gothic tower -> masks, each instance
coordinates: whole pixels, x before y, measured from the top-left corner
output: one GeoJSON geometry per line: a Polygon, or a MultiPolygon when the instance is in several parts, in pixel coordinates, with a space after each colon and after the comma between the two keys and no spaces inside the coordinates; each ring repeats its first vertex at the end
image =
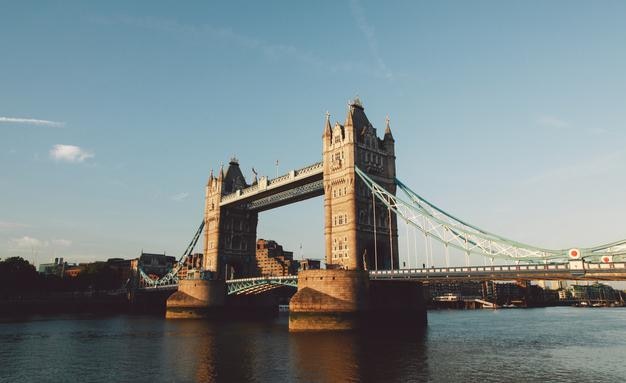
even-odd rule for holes
{"type": "Polygon", "coordinates": [[[360,100],[357,98],[349,103],[347,116],[344,125],[337,123],[332,127],[327,113],[323,136],[324,191],[326,263],[328,268],[361,269],[383,269],[398,268],[398,244],[397,221],[395,214],[389,212],[384,204],[372,198],[372,194],[355,172],[355,165],[365,172],[376,182],[395,195],[395,144],[387,118],[384,137],[379,140],[376,130],[369,121],[360,100]]]}
{"type": "Polygon", "coordinates": [[[240,169],[237,158],[232,158],[226,171],[221,168],[217,178],[210,174],[205,193],[205,208],[204,249],[203,270],[214,272],[214,277],[221,279],[233,277],[243,277],[252,276],[255,269],[255,248],[258,213],[250,211],[243,206],[221,207],[220,203],[223,196],[244,188],[248,186],[240,169]]]}

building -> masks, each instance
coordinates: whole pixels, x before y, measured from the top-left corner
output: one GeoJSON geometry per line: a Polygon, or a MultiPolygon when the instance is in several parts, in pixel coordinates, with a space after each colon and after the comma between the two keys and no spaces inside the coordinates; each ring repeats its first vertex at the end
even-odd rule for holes
{"type": "Polygon", "coordinates": [[[178,279],[186,279],[189,273],[194,270],[202,270],[203,258],[203,253],[194,253],[185,259],[178,272],[178,279]]]}
{"type": "Polygon", "coordinates": [[[321,267],[321,260],[306,258],[299,261],[299,271],[302,270],[307,270],[320,269],[321,267]]]}
{"type": "Polygon", "coordinates": [[[621,297],[619,293],[611,287],[611,286],[599,283],[595,283],[591,285],[572,285],[567,289],[573,300],[584,301],[609,302],[621,301],[621,297]]]}
{"type": "Polygon", "coordinates": [[[63,277],[67,264],[62,258],[55,258],[53,263],[39,264],[39,273],[47,275],[55,275],[61,277],[63,277]]]}
{"type": "Polygon", "coordinates": [[[298,262],[293,260],[293,252],[283,250],[283,247],[276,242],[272,240],[258,239],[256,246],[256,255],[257,275],[262,276],[277,276],[296,275],[298,268],[298,262]]]}
{"type": "Polygon", "coordinates": [[[80,274],[84,269],[83,265],[68,265],[65,269],[64,274],[64,278],[75,278],[79,276],[80,274]]]}
{"type": "MultiPolygon", "coordinates": [[[[164,254],[150,253],[145,253],[143,251],[137,261],[139,267],[148,275],[157,279],[163,276],[173,269],[176,262],[176,258],[172,256],[168,256],[164,254]]],[[[129,269],[130,267],[130,261],[129,262],[129,269]]]]}
{"type": "Polygon", "coordinates": [[[438,297],[451,296],[459,297],[459,299],[480,299],[484,297],[484,286],[482,282],[470,281],[452,281],[448,282],[437,282],[431,283],[427,286],[428,288],[430,298],[434,300],[438,297]]]}

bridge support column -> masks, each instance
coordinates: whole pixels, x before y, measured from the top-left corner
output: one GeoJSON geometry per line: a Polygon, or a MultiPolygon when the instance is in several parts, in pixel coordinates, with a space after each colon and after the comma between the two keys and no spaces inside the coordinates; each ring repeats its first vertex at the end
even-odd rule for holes
{"type": "Polygon", "coordinates": [[[178,291],[173,294],[167,299],[166,306],[166,318],[204,318],[209,316],[224,305],[225,301],[225,285],[224,281],[218,280],[206,280],[198,279],[196,280],[180,280],[178,291]]]}
{"type": "Polygon", "coordinates": [[[420,283],[408,281],[370,281],[368,271],[358,270],[328,269],[324,270],[309,270],[301,271],[298,276],[298,291],[290,300],[289,331],[317,331],[350,330],[370,326],[379,329],[385,328],[390,331],[422,330],[427,321],[427,316],[423,288],[420,283]]]}
{"type": "Polygon", "coordinates": [[[357,270],[327,269],[323,270],[305,270],[300,272],[298,276],[298,291],[290,300],[289,331],[313,331],[344,330],[353,329],[359,326],[363,315],[369,306],[369,277],[367,271],[357,270]]]}

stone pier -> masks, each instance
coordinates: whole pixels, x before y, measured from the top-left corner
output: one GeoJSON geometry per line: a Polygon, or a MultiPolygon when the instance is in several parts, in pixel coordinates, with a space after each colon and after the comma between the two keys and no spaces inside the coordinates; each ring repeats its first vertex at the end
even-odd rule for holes
{"type": "Polygon", "coordinates": [[[426,310],[422,286],[416,282],[396,281],[370,281],[367,271],[357,270],[329,269],[325,270],[311,270],[301,271],[298,277],[298,291],[292,298],[290,304],[289,330],[294,332],[303,331],[322,331],[351,330],[371,326],[378,328],[384,327],[393,330],[404,329],[421,329],[426,323],[426,310]]]}
{"type": "Polygon", "coordinates": [[[291,298],[290,305],[289,331],[310,331],[343,330],[353,329],[359,327],[362,314],[368,309],[369,301],[369,277],[366,271],[354,270],[328,269],[324,270],[309,270],[301,271],[298,276],[298,292],[291,298]]]}
{"type": "Polygon", "coordinates": [[[167,299],[166,306],[166,318],[205,318],[210,316],[224,306],[226,293],[224,281],[220,280],[206,280],[199,279],[195,280],[180,280],[178,291],[173,294],[167,299]]]}

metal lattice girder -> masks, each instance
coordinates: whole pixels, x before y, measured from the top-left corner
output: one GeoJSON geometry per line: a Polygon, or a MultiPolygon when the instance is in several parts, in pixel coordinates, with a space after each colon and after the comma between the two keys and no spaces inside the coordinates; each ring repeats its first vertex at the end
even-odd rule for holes
{"type": "Polygon", "coordinates": [[[287,190],[250,202],[246,207],[250,210],[255,210],[260,211],[295,202],[321,195],[323,195],[324,190],[323,185],[323,180],[319,180],[287,190]]]}
{"type": "Polygon", "coordinates": [[[286,286],[297,288],[297,276],[277,276],[275,277],[263,277],[253,278],[235,279],[226,281],[228,295],[255,294],[275,288],[286,286]]]}
{"type": "MultiPolygon", "coordinates": [[[[517,242],[486,231],[463,221],[447,213],[416,194],[400,181],[396,179],[396,185],[410,199],[410,203],[390,193],[386,189],[379,185],[361,170],[355,167],[356,173],[376,197],[408,224],[414,226],[428,237],[433,238],[443,244],[457,249],[469,254],[477,254],[491,258],[497,258],[521,261],[541,261],[568,258],[567,250],[563,249],[555,250],[546,249],[517,242]]],[[[626,253],[626,240],[592,248],[580,249],[584,257],[599,257],[607,255],[619,256],[626,253]]]]}
{"type": "Polygon", "coordinates": [[[204,228],[205,222],[203,219],[193,238],[175,266],[164,276],[158,279],[151,279],[139,265],[138,268],[140,281],[139,282],[140,286],[145,287],[165,286],[178,284],[178,273],[180,269],[184,264],[193,251],[198,240],[204,228]]]}
{"type": "Polygon", "coordinates": [[[261,177],[257,183],[242,189],[237,190],[227,195],[221,197],[220,206],[239,204],[247,204],[264,198],[290,189],[294,189],[302,185],[309,184],[317,180],[321,180],[323,176],[323,162],[319,162],[300,169],[293,170],[288,173],[272,179],[267,179],[267,177],[261,177]]]}

